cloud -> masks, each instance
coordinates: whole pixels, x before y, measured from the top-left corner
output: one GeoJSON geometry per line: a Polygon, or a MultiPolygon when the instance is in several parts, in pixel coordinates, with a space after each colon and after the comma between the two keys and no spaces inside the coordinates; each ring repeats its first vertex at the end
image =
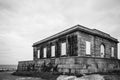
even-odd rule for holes
{"type": "MultiPolygon", "coordinates": [[[[119,28],[120,24],[119,20],[120,16],[120,4],[119,6],[120,1],[118,0],[104,0],[106,1],[100,0],[90,0],[92,1],[86,0],[74,0],[76,1],[70,0],[0,0],[0,44],[1,42],[0,56],[9,57],[8,54],[9,55],[13,55],[11,56],[11,61],[6,60],[6,63],[17,63],[18,60],[28,59],[32,58],[32,44],[37,41],[47,37],[75,25],[78,24],[91,28],[95,28],[103,31],[112,35],[120,40],[119,33],[120,32],[119,28]],[[11,62],[15,60],[17,62],[11,62]],[[31,53],[30,54],[30,55],[27,54],[31,53]]],[[[1,59],[4,60],[6,59],[1,59]]]]}
{"type": "MultiPolygon", "coordinates": [[[[4,57],[2,58],[1,59],[9,62],[10,60],[10,62],[15,63],[19,62],[17,61],[23,59],[23,60],[26,59],[32,59],[32,51],[31,42],[30,44],[29,40],[24,40],[26,39],[20,36],[16,33],[12,32],[14,33],[8,33],[0,34],[0,38],[3,40],[0,40],[0,44],[1,43],[4,45],[0,45],[0,55],[4,57]],[[9,60],[8,59],[9,57],[9,60]],[[14,60],[15,59],[17,60],[14,60]]],[[[5,62],[0,62],[3,63],[5,62]]]]}

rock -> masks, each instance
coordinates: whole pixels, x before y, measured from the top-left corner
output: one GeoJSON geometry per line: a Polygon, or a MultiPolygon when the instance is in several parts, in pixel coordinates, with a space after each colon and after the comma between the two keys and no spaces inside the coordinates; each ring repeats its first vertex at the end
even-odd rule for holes
{"type": "Polygon", "coordinates": [[[105,80],[103,76],[98,74],[94,75],[92,75],[90,76],[90,80],[105,80]]]}
{"type": "Polygon", "coordinates": [[[59,80],[105,80],[104,77],[98,74],[95,74],[91,75],[87,75],[80,77],[73,76],[61,75],[56,79],[59,80]]]}
{"type": "Polygon", "coordinates": [[[71,76],[61,75],[56,79],[59,80],[75,80],[76,76],[71,76]]]}
{"type": "Polygon", "coordinates": [[[86,75],[82,77],[74,79],[77,80],[105,80],[103,76],[96,74],[92,75],[86,75]]]}
{"type": "Polygon", "coordinates": [[[66,77],[69,77],[66,75],[61,75],[55,80],[62,80],[66,77]]]}
{"type": "Polygon", "coordinates": [[[69,77],[66,77],[62,80],[75,80],[76,76],[67,76],[69,77]]]}
{"type": "Polygon", "coordinates": [[[75,78],[75,80],[89,80],[89,78],[85,77],[81,77],[79,78],[75,78]]]}

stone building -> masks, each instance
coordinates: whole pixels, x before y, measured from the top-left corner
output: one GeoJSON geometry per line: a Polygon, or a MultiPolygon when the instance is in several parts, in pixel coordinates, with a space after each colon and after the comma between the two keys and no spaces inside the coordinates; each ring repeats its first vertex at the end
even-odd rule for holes
{"type": "Polygon", "coordinates": [[[76,26],[70,28],[54,35],[37,42],[33,44],[33,60],[31,61],[20,61],[18,65],[18,71],[23,71],[30,70],[37,71],[41,71],[43,70],[43,66],[49,68],[49,71],[54,71],[53,69],[57,68],[56,69],[56,71],[63,73],[85,73],[104,72],[111,70],[115,70],[120,68],[120,62],[117,56],[118,56],[118,52],[117,54],[118,49],[117,48],[118,40],[112,37],[108,34],[103,32],[96,29],[90,29],[80,25],[76,25],[76,26]],[[51,66],[51,67],[48,66],[52,65],[51,66]]]}

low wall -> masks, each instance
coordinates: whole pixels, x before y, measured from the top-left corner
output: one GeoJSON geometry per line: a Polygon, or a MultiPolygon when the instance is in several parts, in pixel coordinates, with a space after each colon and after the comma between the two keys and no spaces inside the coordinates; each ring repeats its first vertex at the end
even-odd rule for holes
{"type": "Polygon", "coordinates": [[[30,60],[32,61],[19,61],[18,64],[17,71],[26,71],[27,69],[27,71],[35,69],[34,68],[35,61],[30,60]]]}

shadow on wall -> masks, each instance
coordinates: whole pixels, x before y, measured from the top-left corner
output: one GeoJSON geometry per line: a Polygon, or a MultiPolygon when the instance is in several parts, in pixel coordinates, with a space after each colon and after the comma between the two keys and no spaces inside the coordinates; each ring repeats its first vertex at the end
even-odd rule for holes
{"type": "Polygon", "coordinates": [[[50,71],[54,72],[58,72],[58,63],[57,65],[53,65],[50,61],[47,65],[45,62],[41,65],[41,71],[46,72],[50,72],[50,71]]]}
{"type": "Polygon", "coordinates": [[[48,63],[46,63],[45,61],[39,66],[36,66],[36,64],[30,64],[26,66],[26,70],[29,71],[36,71],[49,72],[58,72],[58,64],[54,65],[50,62],[48,63]],[[35,68],[37,67],[37,69],[35,68]],[[40,67],[40,71],[39,69],[40,67]]]}

